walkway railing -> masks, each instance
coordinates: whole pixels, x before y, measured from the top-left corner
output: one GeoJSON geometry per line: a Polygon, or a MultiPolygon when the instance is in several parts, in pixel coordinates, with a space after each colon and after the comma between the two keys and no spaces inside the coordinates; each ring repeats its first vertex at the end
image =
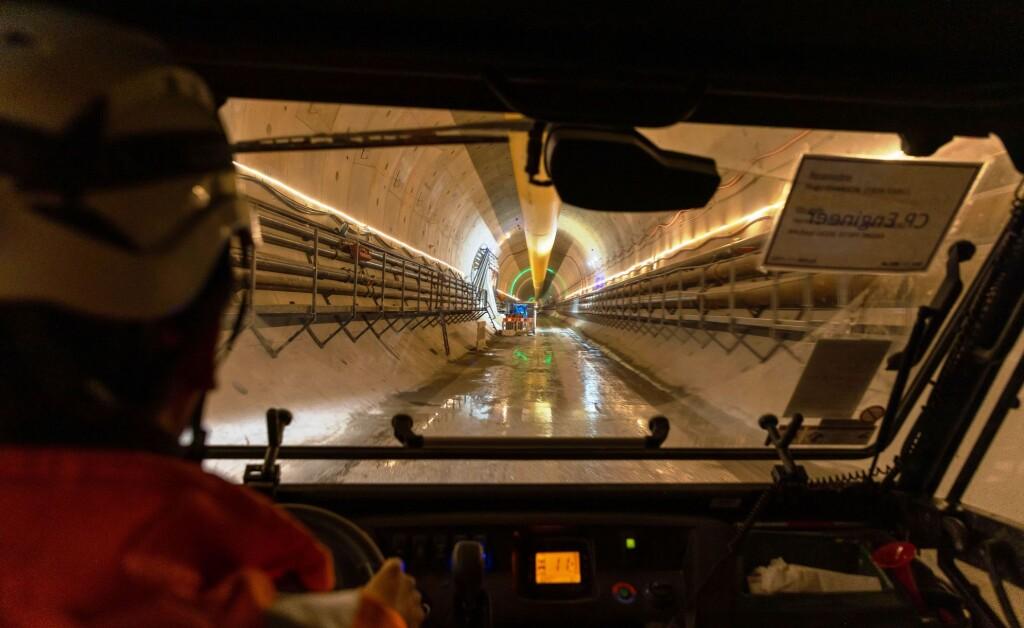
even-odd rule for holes
{"type": "MultiPolygon", "coordinates": [[[[486,313],[486,302],[481,291],[450,269],[388,246],[371,233],[359,233],[348,223],[334,215],[306,212],[249,196],[249,200],[258,216],[263,244],[250,259],[244,259],[240,250],[232,251],[235,274],[251,305],[246,324],[269,354],[274,357],[300,336],[306,335],[322,348],[341,334],[354,343],[369,332],[380,340],[385,332],[401,333],[423,327],[441,326],[446,352],[450,351],[446,325],[474,320],[486,313]],[[275,344],[261,328],[297,326],[287,338],[275,344]]],[[[276,190],[267,189],[279,200],[287,202],[276,190]]]]}
{"type": "MultiPolygon", "coordinates": [[[[556,308],[560,314],[656,337],[674,337],[698,343],[702,347],[714,344],[729,352],[740,347],[747,348],[763,361],[788,341],[801,339],[826,323],[834,322],[835,316],[868,291],[879,277],[870,275],[817,274],[801,272],[761,272],[759,252],[732,255],[723,256],[701,264],[681,264],[649,273],[560,302],[556,308]],[[767,351],[747,343],[748,336],[768,337],[775,340],[767,351]]],[[[893,335],[905,333],[911,321],[912,304],[898,299],[890,300],[872,299],[869,315],[846,320],[843,334],[874,333],[893,335]]]]}
{"type": "Polygon", "coordinates": [[[495,329],[497,329],[497,318],[499,313],[494,290],[498,273],[498,263],[496,254],[485,246],[481,246],[478,250],[473,261],[471,283],[477,291],[483,294],[484,305],[487,315],[495,329]]]}

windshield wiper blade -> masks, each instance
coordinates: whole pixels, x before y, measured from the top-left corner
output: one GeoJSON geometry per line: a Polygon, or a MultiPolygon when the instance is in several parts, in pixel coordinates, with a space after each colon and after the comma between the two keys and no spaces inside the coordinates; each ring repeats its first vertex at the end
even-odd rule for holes
{"type": "Polygon", "coordinates": [[[460,450],[464,449],[485,450],[511,450],[520,449],[544,451],[558,449],[587,450],[598,450],[604,453],[616,450],[659,449],[667,438],[670,428],[669,420],[663,416],[654,416],[648,423],[649,435],[637,438],[611,437],[445,437],[426,437],[413,431],[413,420],[409,415],[399,414],[393,417],[392,424],[395,438],[407,449],[428,450],[460,450]]]}
{"type": "MultiPolygon", "coordinates": [[[[272,486],[277,480],[277,461],[284,460],[663,460],[778,460],[777,450],[764,448],[661,447],[669,433],[669,421],[658,415],[649,422],[650,435],[637,438],[586,438],[432,437],[428,439],[412,431],[412,418],[399,414],[391,421],[400,446],[299,445],[283,446],[283,426],[289,424],[291,413],[283,409],[269,409],[267,415],[268,445],[207,445],[204,441],[196,445],[194,457],[197,461],[218,459],[263,460],[262,464],[252,465],[254,474],[275,476],[271,479],[272,486]]],[[[803,450],[788,450],[791,459],[848,460],[862,459],[874,453],[871,448],[815,448],[803,450]]]]}
{"type": "MultiPolygon", "coordinates": [[[[778,461],[778,453],[772,448],[753,448],[673,447],[645,448],[633,446],[623,448],[562,446],[552,447],[497,447],[491,449],[472,446],[452,447],[409,448],[402,446],[282,445],[275,460],[540,460],[590,461],[619,460],[642,461],[778,461]]],[[[794,460],[863,460],[874,453],[871,447],[849,448],[814,447],[795,449],[790,452],[794,460]]],[[[201,451],[200,460],[264,460],[266,447],[257,445],[207,445],[201,451]]],[[[599,444],[605,439],[596,439],[599,444]]]]}

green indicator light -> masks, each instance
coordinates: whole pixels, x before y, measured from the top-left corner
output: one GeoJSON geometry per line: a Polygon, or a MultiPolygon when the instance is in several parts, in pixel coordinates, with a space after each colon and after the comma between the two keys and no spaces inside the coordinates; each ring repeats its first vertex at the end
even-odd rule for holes
{"type": "Polygon", "coordinates": [[[627,537],[625,540],[626,548],[630,550],[636,549],[636,542],[635,538],[631,537],[627,537]]]}

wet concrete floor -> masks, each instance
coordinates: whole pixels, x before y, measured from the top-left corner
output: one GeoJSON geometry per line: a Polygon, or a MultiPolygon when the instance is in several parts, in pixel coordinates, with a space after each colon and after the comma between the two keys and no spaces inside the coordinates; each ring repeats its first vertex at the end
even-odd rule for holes
{"type": "MultiPolygon", "coordinates": [[[[661,413],[671,421],[670,435],[664,446],[711,447],[757,446],[763,444],[763,435],[752,422],[742,422],[686,398],[685,393],[658,385],[573,330],[550,322],[534,336],[495,337],[484,351],[471,353],[449,364],[431,383],[417,390],[395,396],[349,424],[346,430],[323,444],[367,445],[395,445],[390,426],[391,416],[402,412],[414,417],[416,431],[428,436],[554,437],[641,437],[647,434],[648,419],[661,413]]],[[[767,481],[772,463],[732,461],[459,461],[334,461],[295,463],[285,470],[293,481],[345,482],[480,482],[488,483],[681,482],[767,481]]]]}

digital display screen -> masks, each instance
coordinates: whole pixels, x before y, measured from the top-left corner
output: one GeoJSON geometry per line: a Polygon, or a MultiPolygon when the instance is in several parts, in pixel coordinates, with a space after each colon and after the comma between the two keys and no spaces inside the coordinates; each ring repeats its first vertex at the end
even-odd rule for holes
{"type": "Polygon", "coordinates": [[[564,551],[560,552],[536,552],[535,557],[535,580],[537,584],[578,584],[582,583],[580,560],[580,553],[575,551],[564,551]]]}

